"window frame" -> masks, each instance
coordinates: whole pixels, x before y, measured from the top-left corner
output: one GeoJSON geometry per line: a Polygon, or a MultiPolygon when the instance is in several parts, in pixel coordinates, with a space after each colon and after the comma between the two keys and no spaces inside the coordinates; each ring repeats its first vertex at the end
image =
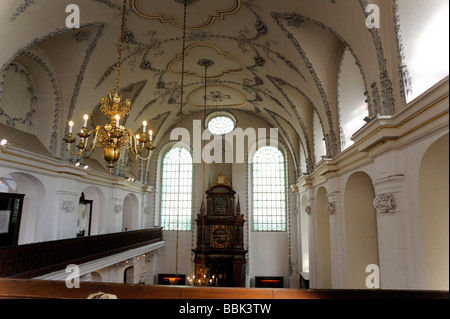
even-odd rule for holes
{"type": "MultiPolygon", "coordinates": [[[[260,147],[259,147],[251,154],[250,177],[249,182],[251,185],[251,202],[250,204],[252,208],[251,231],[261,233],[275,233],[277,232],[284,233],[288,231],[288,194],[287,187],[288,179],[287,162],[287,158],[285,153],[281,148],[270,145],[265,145],[260,147]],[[255,205],[255,164],[256,156],[262,148],[272,148],[276,150],[281,155],[282,159],[282,171],[284,175],[284,180],[282,184],[283,193],[280,192],[279,194],[283,194],[284,199],[283,202],[283,213],[275,217],[283,219],[283,223],[278,223],[281,225],[281,229],[259,229],[255,223],[256,212],[255,205]]],[[[277,223],[271,223],[272,225],[277,223]]]]}
{"type": "MultiPolygon", "coordinates": [[[[161,168],[160,187],[161,193],[159,197],[160,201],[159,205],[160,209],[160,225],[163,229],[163,231],[180,231],[187,232],[192,231],[193,227],[193,216],[192,216],[194,188],[194,166],[192,154],[190,150],[182,146],[177,145],[172,147],[165,151],[161,159],[161,163],[160,170],[161,168]],[[164,198],[165,194],[172,194],[176,196],[180,194],[176,192],[169,193],[165,193],[165,175],[167,172],[165,168],[167,164],[166,161],[167,156],[172,152],[179,149],[184,150],[188,155],[189,153],[190,163],[184,163],[190,166],[190,192],[186,193],[189,197],[188,201],[190,202],[189,213],[178,215],[174,214],[170,215],[165,214],[165,209],[167,209],[167,206],[165,206],[166,199],[164,198]],[[173,226],[173,228],[167,225],[173,225],[174,223],[170,223],[170,217],[172,216],[179,220],[176,225],[178,224],[178,228],[173,226]],[[169,223],[165,223],[167,215],[169,219],[169,223]],[[184,224],[186,227],[179,226],[184,224]]],[[[179,198],[173,202],[179,203],[179,198]]],[[[177,165],[176,163],[171,165],[177,165]]]]}
{"type": "Polygon", "coordinates": [[[221,111],[214,111],[210,113],[205,117],[204,122],[203,124],[205,129],[209,131],[211,135],[216,136],[224,136],[233,132],[237,127],[237,120],[235,116],[230,112],[223,110],[219,110],[221,111]],[[233,122],[233,128],[230,132],[217,134],[210,131],[209,128],[209,124],[212,119],[223,117],[227,118],[233,122]]]}

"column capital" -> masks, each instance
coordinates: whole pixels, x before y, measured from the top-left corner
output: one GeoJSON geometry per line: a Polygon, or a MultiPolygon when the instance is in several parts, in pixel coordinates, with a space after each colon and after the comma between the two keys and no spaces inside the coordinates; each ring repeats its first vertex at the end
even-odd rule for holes
{"type": "Polygon", "coordinates": [[[336,212],[336,206],[335,202],[331,201],[333,202],[328,202],[328,203],[326,207],[327,212],[331,215],[335,214],[336,212]]]}
{"type": "Polygon", "coordinates": [[[115,204],[114,207],[114,212],[118,214],[119,213],[121,213],[123,209],[123,205],[121,204],[115,204]]]}
{"type": "Polygon", "coordinates": [[[305,207],[305,212],[309,215],[311,215],[312,209],[311,205],[309,205],[305,207]]]}
{"type": "Polygon", "coordinates": [[[396,200],[394,194],[388,193],[383,193],[378,195],[377,195],[373,201],[373,204],[376,210],[381,213],[394,213],[396,208],[396,200]]]}

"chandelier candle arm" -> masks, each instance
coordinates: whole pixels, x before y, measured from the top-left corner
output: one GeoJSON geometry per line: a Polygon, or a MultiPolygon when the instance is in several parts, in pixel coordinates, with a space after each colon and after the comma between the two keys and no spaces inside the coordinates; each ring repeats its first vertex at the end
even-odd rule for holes
{"type": "Polygon", "coordinates": [[[118,60],[116,66],[116,79],[114,87],[109,91],[109,95],[102,98],[100,108],[103,114],[109,119],[110,123],[103,126],[100,125],[90,132],[87,130],[89,115],[84,115],[84,120],[81,132],[77,134],[80,138],[80,142],[76,147],[78,151],[73,151],[70,146],[77,141],[73,136],[73,130],[74,122],[70,120],[68,135],[64,140],[67,144],[70,153],[86,159],[92,155],[96,147],[103,149],[103,158],[108,164],[109,174],[112,175],[115,163],[119,160],[122,150],[130,151],[142,160],[148,160],[155,148],[153,145],[153,132],[149,130],[149,139],[146,135],[148,122],[143,121],[143,128],[142,133],[138,135],[134,135],[130,129],[119,124],[122,118],[124,124],[126,118],[130,113],[132,107],[130,99],[122,100],[122,95],[120,91],[120,73],[125,25],[125,21],[127,1],[123,0],[121,27],[118,51],[118,60]],[[147,156],[142,156],[145,150],[149,151],[147,156]],[[89,139],[93,133],[94,135],[91,144],[89,139]]]}

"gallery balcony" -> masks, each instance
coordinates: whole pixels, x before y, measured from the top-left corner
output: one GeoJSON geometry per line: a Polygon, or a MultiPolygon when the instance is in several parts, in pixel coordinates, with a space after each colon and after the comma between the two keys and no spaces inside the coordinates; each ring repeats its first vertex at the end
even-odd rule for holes
{"type": "Polygon", "coordinates": [[[164,246],[162,235],[162,229],[156,227],[147,229],[69,239],[14,246],[0,248],[0,278],[12,278],[31,279],[51,273],[64,272],[67,266],[71,264],[79,265],[88,264],[100,260],[105,261],[103,266],[106,266],[106,260],[110,263],[114,261],[114,256],[120,259],[126,259],[126,253],[130,252],[137,255],[142,252],[154,250],[164,246]]]}

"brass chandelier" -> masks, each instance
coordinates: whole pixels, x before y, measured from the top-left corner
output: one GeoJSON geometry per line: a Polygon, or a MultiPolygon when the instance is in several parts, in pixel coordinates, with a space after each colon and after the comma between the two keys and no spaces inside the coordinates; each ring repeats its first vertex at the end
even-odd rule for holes
{"type": "Polygon", "coordinates": [[[115,87],[109,91],[109,96],[102,97],[100,109],[111,122],[103,126],[99,124],[95,129],[88,132],[87,126],[89,116],[84,114],[84,123],[81,131],[77,134],[80,139],[73,151],[72,146],[76,141],[73,137],[73,130],[74,122],[70,120],[68,134],[64,141],[68,144],[68,149],[71,154],[79,156],[84,159],[90,158],[96,147],[103,150],[103,158],[108,164],[109,174],[112,175],[115,163],[120,159],[121,150],[126,150],[135,155],[136,159],[148,160],[155,148],[153,145],[153,133],[150,129],[147,134],[147,122],[143,121],[142,133],[138,135],[133,134],[131,129],[127,128],[120,124],[120,120],[126,118],[130,112],[132,107],[130,99],[122,100],[122,95],[120,91],[120,71],[122,55],[124,28],[125,28],[126,0],[123,3],[121,27],[116,70],[116,76],[115,87]]]}

